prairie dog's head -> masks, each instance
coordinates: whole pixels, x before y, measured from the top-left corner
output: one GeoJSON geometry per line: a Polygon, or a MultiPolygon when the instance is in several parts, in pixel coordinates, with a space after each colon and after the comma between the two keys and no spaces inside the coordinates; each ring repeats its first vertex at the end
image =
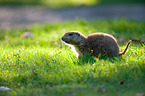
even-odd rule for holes
{"type": "Polygon", "coordinates": [[[80,43],[85,37],[84,35],[77,31],[71,31],[67,32],[63,35],[61,39],[63,40],[61,41],[65,41],[64,42],[69,44],[76,45],[80,43]]]}

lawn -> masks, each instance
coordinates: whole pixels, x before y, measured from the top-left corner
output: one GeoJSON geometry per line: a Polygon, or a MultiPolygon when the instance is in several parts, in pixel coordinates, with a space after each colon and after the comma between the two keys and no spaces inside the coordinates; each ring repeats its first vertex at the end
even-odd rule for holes
{"type": "MultiPolygon", "coordinates": [[[[77,59],[75,54],[72,52],[70,47],[61,42],[60,37],[67,31],[73,30],[77,30],[81,32],[86,35],[91,33],[98,32],[103,32],[108,33],[112,35],[116,38],[123,38],[128,41],[130,37],[136,39],[145,39],[145,22],[131,21],[123,19],[110,19],[106,20],[91,21],[81,20],[77,20],[60,23],[51,24],[35,25],[28,28],[16,29],[4,30],[0,30],[0,86],[10,87],[11,91],[7,92],[0,91],[0,96],[49,96],[139,96],[137,95],[145,93],[145,45],[137,43],[138,44],[132,43],[131,44],[127,53],[125,56],[118,58],[102,58],[90,57],[87,61],[86,59],[80,60],[77,59]],[[27,30],[28,29],[35,35],[31,38],[23,38],[21,35],[27,30]]],[[[127,43],[119,43],[120,49],[123,50],[127,43]]]]}

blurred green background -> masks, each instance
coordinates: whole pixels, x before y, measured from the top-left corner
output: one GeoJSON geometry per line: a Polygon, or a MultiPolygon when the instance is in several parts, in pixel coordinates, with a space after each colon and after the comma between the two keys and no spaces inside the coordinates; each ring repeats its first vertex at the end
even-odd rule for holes
{"type": "Polygon", "coordinates": [[[105,5],[108,4],[145,4],[145,0],[0,0],[0,5],[41,5],[45,6],[44,5],[49,7],[52,8],[56,8],[71,7],[69,6],[73,7],[80,6],[80,5],[84,5],[88,6],[92,5],[105,4],[105,5]]]}

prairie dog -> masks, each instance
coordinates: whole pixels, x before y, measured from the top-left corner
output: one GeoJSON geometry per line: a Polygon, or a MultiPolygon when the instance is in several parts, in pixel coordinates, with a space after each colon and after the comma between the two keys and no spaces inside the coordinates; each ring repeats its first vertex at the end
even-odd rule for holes
{"type": "Polygon", "coordinates": [[[61,39],[63,39],[61,40],[67,44],[72,45],[71,47],[74,47],[75,50],[78,56],[78,57],[82,57],[86,55],[86,54],[90,55],[97,56],[101,54],[101,56],[114,57],[118,57],[124,55],[126,53],[131,41],[131,39],[128,43],[124,51],[123,52],[119,52],[119,47],[116,39],[111,35],[104,33],[93,33],[86,36],[85,36],[79,32],[77,31],[71,31],[67,32],[63,35],[61,39]]]}

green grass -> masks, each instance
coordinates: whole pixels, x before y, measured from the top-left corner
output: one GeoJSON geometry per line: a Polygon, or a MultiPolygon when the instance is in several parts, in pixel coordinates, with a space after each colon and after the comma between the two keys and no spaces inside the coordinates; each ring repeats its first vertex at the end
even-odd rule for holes
{"type": "MultiPolygon", "coordinates": [[[[122,19],[116,19],[112,20],[108,19],[108,20],[93,21],[77,20],[65,22],[57,24],[34,25],[28,28],[34,33],[34,38],[22,38],[21,35],[25,32],[25,28],[21,29],[1,30],[0,41],[0,86],[5,86],[10,88],[12,90],[9,92],[4,92],[0,91],[0,96],[48,96],[107,96],[105,95],[114,96],[133,96],[137,93],[145,93],[145,46],[143,45],[131,43],[128,51],[126,55],[120,58],[107,58],[101,59],[93,57],[87,60],[78,60],[75,55],[68,46],[62,43],[60,39],[64,32],[72,30],[77,30],[81,32],[86,35],[95,32],[103,32],[108,33],[112,35],[117,38],[120,37],[129,40],[128,37],[131,37],[137,39],[145,39],[145,22],[130,21],[122,19]],[[123,80],[125,84],[120,84],[118,83],[123,80]]],[[[126,44],[119,44],[122,51],[126,44]]]]}
{"type": "Polygon", "coordinates": [[[143,0],[0,0],[0,5],[9,5],[14,6],[18,5],[16,6],[23,5],[40,5],[47,6],[51,8],[57,9],[58,8],[73,7],[79,6],[83,5],[88,6],[94,5],[92,6],[101,5],[102,5],[106,4],[104,5],[108,4],[106,5],[111,4],[130,4],[128,5],[133,4],[145,4],[145,1],[143,0]]]}

